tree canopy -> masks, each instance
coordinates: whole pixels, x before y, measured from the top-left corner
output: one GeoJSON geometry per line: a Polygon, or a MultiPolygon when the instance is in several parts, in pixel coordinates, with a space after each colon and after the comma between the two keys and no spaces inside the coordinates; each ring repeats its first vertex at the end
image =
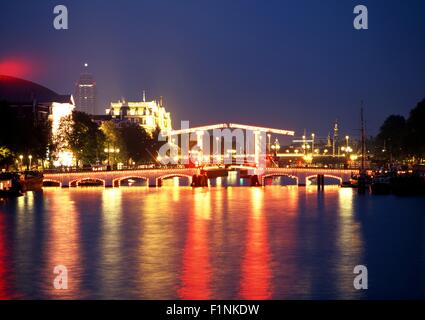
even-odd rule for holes
{"type": "Polygon", "coordinates": [[[406,120],[403,116],[397,115],[390,115],[384,122],[380,129],[379,133],[376,138],[376,143],[380,149],[386,149],[384,153],[387,154],[387,158],[392,157],[395,159],[403,159],[407,157],[414,157],[417,159],[425,159],[425,153],[425,99],[416,105],[416,107],[411,110],[408,118],[406,120]]]}
{"type": "Polygon", "coordinates": [[[395,158],[399,158],[403,157],[406,153],[406,149],[404,144],[406,137],[406,121],[404,117],[400,115],[390,115],[384,122],[377,137],[377,144],[378,150],[375,151],[378,153],[383,153],[386,157],[386,155],[391,156],[395,158]]]}
{"type": "Polygon", "coordinates": [[[151,133],[147,131],[137,123],[123,122],[118,125],[112,121],[102,122],[101,129],[106,137],[105,142],[105,149],[118,149],[120,150],[119,154],[113,156],[121,161],[127,163],[130,161],[137,163],[150,163],[155,160],[158,151],[163,142],[159,141],[159,135],[160,129],[158,128],[151,133]]]}
{"type": "Polygon", "coordinates": [[[71,150],[77,160],[82,162],[82,164],[93,164],[103,159],[104,157],[103,147],[105,139],[104,133],[100,130],[99,125],[92,121],[89,115],[83,112],[77,111],[73,111],[72,115],[64,118],[61,121],[58,132],[58,140],[60,144],[65,145],[71,150]]]}
{"type": "Polygon", "coordinates": [[[415,108],[411,110],[409,117],[407,120],[406,137],[405,141],[410,155],[414,156],[421,159],[425,158],[425,99],[419,102],[415,108]]]}
{"type": "Polygon", "coordinates": [[[1,165],[7,166],[13,163],[15,157],[21,154],[25,156],[32,155],[34,160],[46,158],[47,149],[50,143],[51,133],[51,123],[47,120],[36,119],[33,112],[18,112],[18,107],[13,107],[4,101],[0,103],[0,147],[3,151],[1,152],[0,159],[1,165]]]}

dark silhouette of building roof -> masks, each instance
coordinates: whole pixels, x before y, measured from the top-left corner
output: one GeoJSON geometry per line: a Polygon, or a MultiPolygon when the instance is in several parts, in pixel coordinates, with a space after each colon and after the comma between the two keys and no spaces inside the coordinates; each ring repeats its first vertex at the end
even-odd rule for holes
{"type": "Polygon", "coordinates": [[[38,103],[50,103],[52,102],[67,103],[71,102],[71,95],[61,95],[45,87],[33,82],[22,79],[4,75],[0,75],[0,101],[6,101],[13,104],[23,104],[32,103],[34,100],[38,103]]]}

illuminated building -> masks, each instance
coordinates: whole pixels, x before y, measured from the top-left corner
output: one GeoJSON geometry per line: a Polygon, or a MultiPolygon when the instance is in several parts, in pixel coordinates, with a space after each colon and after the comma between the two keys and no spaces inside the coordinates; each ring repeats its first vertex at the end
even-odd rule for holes
{"type": "Polygon", "coordinates": [[[150,101],[146,101],[145,93],[143,93],[143,100],[139,102],[133,102],[125,101],[124,99],[117,102],[111,102],[110,109],[106,109],[106,113],[112,116],[112,119],[123,120],[138,124],[149,132],[154,131],[158,127],[162,130],[171,130],[172,128],[170,112],[166,111],[163,105],[162,98],[158,101],[154,100],[150,101]]]}
{"type": "Polygon", "coordinates": [[[94,80],[93,76],[89,73],[87,69],[88,65],[84,63],[84,71],[81,75],[75,86],[75,94],[74,94],[76,106],[78,111],[81,111],[91,115],[95,114],[96,106],[96,83],[94,80]]]}
{"type": "Polygon", "coordinates": [[[72,95],[60,95],[49,89],[33,82],[22,79],[4,75],[0,75],[0,101],[6,101],[20,117],[33,116],[34,120],[42,122],[51,119],[53,103],[55,102],[61,104],[73,104],[72,95]]]}

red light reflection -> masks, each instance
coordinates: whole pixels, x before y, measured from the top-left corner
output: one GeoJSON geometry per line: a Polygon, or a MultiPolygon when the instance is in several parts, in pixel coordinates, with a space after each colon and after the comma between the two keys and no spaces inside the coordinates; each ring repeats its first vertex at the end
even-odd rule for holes
{"type": "Polygon", "coordinates": [[[178,291],[179,299],[192,300],[197,300],[210,299],[211,294],[210,289],[210,284],[211,268],[209,260],[209,251],[207,235],[207,221],[198,210],[194,210],[189,214],[188,227],[188,233],[183,255],[182,287],[178,291]]]}
{"type": "Polygon", "coordinates": [[[271,280],[270,255],[268,244],[266,220],[264,214],[265,213],[262,207],[262,190],[258,189],[252,189],[253,194],[251,198],[252,200],[250,204],[251,210],[248,217],[246,235],[247,233],[245,253],[242,262],[240,293],[241,298],[245,300],[261,300],[270,299],[272,293],[270,281],[271,280]]]}
{"type": "Polygon", "coordinates": [[[8,259],[10,259],[9,255],[7,253],[7,247],[5,241],[6,241],[5,228],[5,216],[2,214],[0,214],[0,300],[6,300],[11,298],[7,293],[7,289],[6,276],[8,273],[9,268],[8,265],[8,259]]]}

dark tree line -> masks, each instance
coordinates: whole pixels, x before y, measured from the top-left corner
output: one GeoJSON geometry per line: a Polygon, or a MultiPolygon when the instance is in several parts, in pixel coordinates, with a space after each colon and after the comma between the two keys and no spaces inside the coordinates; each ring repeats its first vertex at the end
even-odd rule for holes
{"type": "Polygon", "coordinates": [[[69,116],[62,119],[58,130],[57,139],[55,147],[56,149],[66,147],[70,149],[77,161],[86,164],[92,164],[103,159],[103,147],[105,136],[96,123],[92,121],[89,115],[83,112],[73,111],[72,115],[69,116]]]}
{"type": "Polygon", "coordinates": [[[157,152],[162,144],[158,139],[158,137],[161,129],[157,128],[153,133],[149,133],[137,124],[128,122],[130,123],[126,123],[118,129],[118,133],[122,139],[122,145],[127,159],[130,159],[137,163],[150,163],[154,162],[157,156],[157,152]]]}
{"type": "Polygon", "coordinates": [[[400,115],[390,115],[384,122],[376,139],[377,150],[374,151],[381,158],[388,160],[403,160],[407,158],[415,158],[416,161],[422,161],[425,157],[425,99],[416,105],[416,107],[410,111],[409,117],[407,119],[400,115]]]}
{"type": "Polygon", "coordinates": [[[59,130],[59,135],[60,139],[59,144],[68,146],[80,164],[86,165],[98,163],[107,160],[112,164],[121,162],[127,165],[133,163],[137,164],[153,162],[161,145],[158,140],[159,127],[152,133],[148,132],[138,124],[129,122],[124,122],[119,125],[112,121],[108,121],[104,122],[100,125],[92,121],[89,115],[75,110],[69,117],[62,119],[59,130]]]}
{"type": "Polygon", "coordinates": [[[46,158],[47,151],[51,141],[51,125],[49,121],[42,121],[36,118],[32,112],[17,112],[17,107],[13,107],[5,102],[0,102],[0,166],[8,169],[21,154],[26,158],[30,155],[33,157],[33,161],[42,160],[46,158]]]}

